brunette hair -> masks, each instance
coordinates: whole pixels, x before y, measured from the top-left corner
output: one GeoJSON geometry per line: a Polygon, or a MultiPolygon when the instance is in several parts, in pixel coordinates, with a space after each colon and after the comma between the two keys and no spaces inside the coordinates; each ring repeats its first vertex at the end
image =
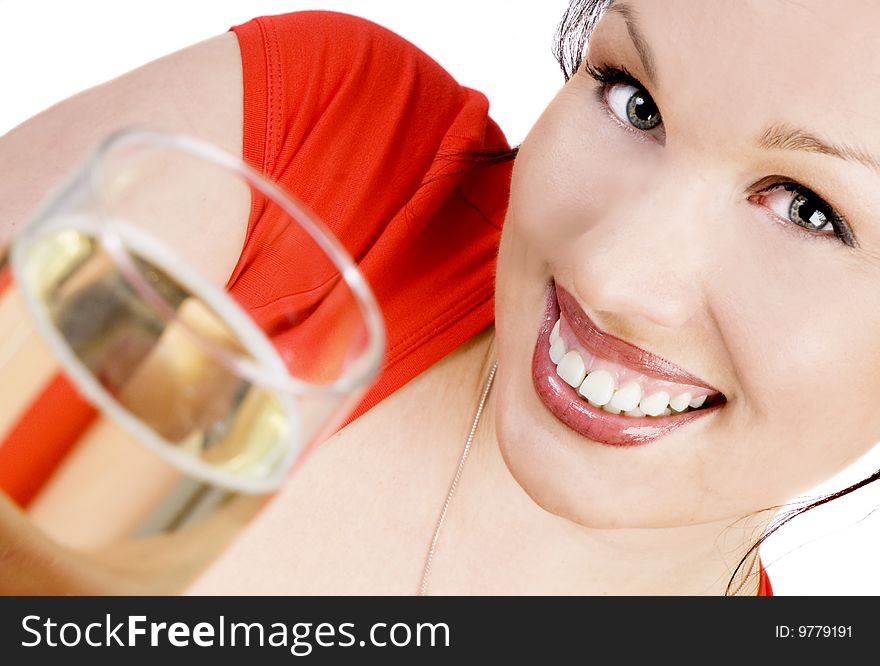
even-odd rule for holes
{"type": "MultiPolygon", "coordinates": [[[[613,4],[614,0],[571,0],[555,32],[553,44],[553,53],[567,82],[582,65],[586,45],[592,30],[606,10],[613,4]]],[[[880,479],[880,469],[870,476],[841,490],[820,497],[812,501],[803,500],[801,506],[775,516],[764,532],[742,557],[735,568],[726,586],[725,596],[730,595],[735,578],[748,560],[767,538],[792,519],[808,511],[852,492],[880,479]]],[[[465,159],[475,165],[492,165],[515,159],[520,146],[472,150],[465,154],[465,159]]],[[[755,511],[743,518],[767,511],[777,510],[794,503],[789,503],[755,511]]]]}

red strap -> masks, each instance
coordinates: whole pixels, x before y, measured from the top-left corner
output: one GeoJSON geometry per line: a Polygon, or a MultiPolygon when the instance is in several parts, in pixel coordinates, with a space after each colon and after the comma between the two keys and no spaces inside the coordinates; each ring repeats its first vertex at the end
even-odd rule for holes
{"type": "Polygon", "coordinates": [[[58,373],[52,378],[41,392],[32,402],[0,446],[0,487],[15,501],[23,507],[31,501],[84,431],[97,416],[97,411],[77,393],[73,386],[62,373],[58,373]]]}
{"type": "MultiPolygon", "coordinates": [[[[22,507],[29,503],[48,479],[67,453],[97,416],[97,411],[79,395],[63,374],[57,372],[33,400],[0,444],[0,488],[22,507]]],[[[0,272],[0,298],[10,285],[12,277],[8,264],[0,272]]]]}

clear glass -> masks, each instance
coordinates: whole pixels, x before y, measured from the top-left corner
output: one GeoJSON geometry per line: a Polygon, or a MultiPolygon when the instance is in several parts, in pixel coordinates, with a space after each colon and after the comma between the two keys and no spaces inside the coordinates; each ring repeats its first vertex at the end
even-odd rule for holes
{"type": "Polygon", "coordinates": [[[47,345],[79,392],[105,414],[188,475],[239,492],[266,492],[277,488],[306,448],[331,434],[359,402],[379,371],[385,347],[385,330],[378,306],[360,270],[328,228],[291,196],[237,158],[194,138],[128,128],[109,137],[41,208],[12,243],[11,254],[13,282],[47,345]],[[218,220],[217,229],[230,229],[256,219],[262,226],[261,239],[294,235],[298,255],[278,257],[277,280],[283,280],[288,297],[265,313],[260,308],[248,313],[224,287],[226,276],[210,275],[200,268],[211,263],[198,239],[186,236],[196,218],[218,220]]]}

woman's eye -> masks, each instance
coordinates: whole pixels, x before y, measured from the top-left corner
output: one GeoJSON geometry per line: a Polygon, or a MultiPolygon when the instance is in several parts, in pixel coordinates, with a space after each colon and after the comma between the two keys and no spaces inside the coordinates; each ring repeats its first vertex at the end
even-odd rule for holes
{"type": "Polygon", "coordinates": [[[658,126],[661,121],[659,110],[654,102],[647,92],[633,85],[625,83],[614,83],[609,86],[605,93],[611,110],[622,120],[629,123],[639,130],[648,131],[658,126]]]}
{"type": "Polygon", "coordinates": [[[600,84],[598,91],[600,98],[621,121],[641,131],[649,131],[660,125],[662,120],[658,107],[650,95],[637,79],[624,68],[604,65],[595,66],[585,62],[585,72],[600,84]]]}
{"type": "Polygon", "coordinates": [[[848,245],[854,245],[852,233],[842,216],[820,197],[805,187],[794,183],[781,183],[758,195],[759,203],[765,206],[781,219],[790,221],[807,230],[822,235],[835,236],[848,245]]]}

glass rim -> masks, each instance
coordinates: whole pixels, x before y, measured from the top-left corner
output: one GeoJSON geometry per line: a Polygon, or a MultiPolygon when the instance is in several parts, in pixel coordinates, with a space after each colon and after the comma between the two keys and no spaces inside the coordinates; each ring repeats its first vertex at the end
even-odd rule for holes
{"type": "MultiPolygon", "coordinates": [[[[203,140],[187,135],[166,133],[135,127],[125,127],[106,136],[90,153],[71,178],[75,183],[86,186],[100,214],[96,236],[131,286],[168,320],[174,320],[213,357],[234,373],[261,387],[292,395],[345,395],[365,389],[371,384],[381,368],[386,342],[386,332],[380,308],[366,280],[348,253],[324,223],[273,182],[239,158],[203,140]],[[330,382],[318,383],[294,377],[282,361],[283,369],[257,362],[228,350],[197,331],[184,321],[174,317],[174,310],[143,276],[135,264],[120,230],[102,193],[101,180],[106,157],[111,150],[128,145],[164,148],[183,152],[230,171],[281,208],[288,216],[288,223],[298,223],[327,255],[354,296],[367,330],[367,346],[355,361],[355,371],[330,382]]],[[[259,336],[268,338],[243,307],[226,290],[211,283],[181,261],[176,261],[173,274],[181,278],[193,296],[201,298],[238,334],[241,328],[259,331],[259,336]]],[[[51,215],[51,207],[32,216],[20,235],[12,244],[12,270],[23,278],[22,246],[28,246],[28,237],[38,233],[39,223],[51,215]]],[[[172,260],[180,258],[174,247],[164,246],[162,253],[172,260]]]]}

